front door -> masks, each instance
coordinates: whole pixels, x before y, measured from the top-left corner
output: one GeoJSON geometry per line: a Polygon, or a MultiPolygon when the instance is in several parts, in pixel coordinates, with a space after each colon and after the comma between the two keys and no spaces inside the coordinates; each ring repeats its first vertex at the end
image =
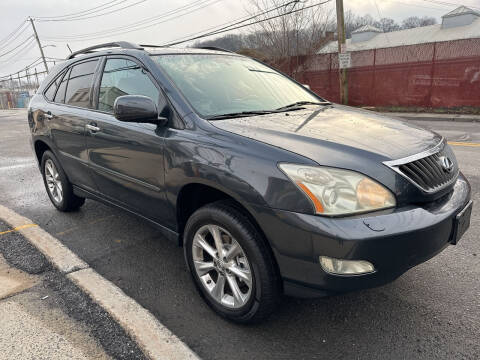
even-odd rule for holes
{"type": "Polygon", "coordinates": [[[143,95],[148,96],[158,103],[159,97],[163,96],[152,80],[138,63],[126,58],[107,58],[100,84],[98,104],[98,111],[86,126],[87,132],[87,144],[89,164],[96,184],[100,192],[111,201],[152,219],[162,222],[166,214],[164,187],[164,139],[162,135],[164,128],[160,128],[153,124],[132,123],[120,122],[113,116],[113,107],[115,99],[122,95],[143,95]]]}

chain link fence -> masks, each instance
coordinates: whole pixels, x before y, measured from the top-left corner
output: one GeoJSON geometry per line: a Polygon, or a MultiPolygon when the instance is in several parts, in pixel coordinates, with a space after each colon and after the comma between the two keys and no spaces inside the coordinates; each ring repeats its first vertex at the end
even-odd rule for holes
{"type": "MultiPolygon", "coordinates": [[[[348,69],[348,95],[349,105],[362,106],[413,107],[445,108],[460,107],[480,107],[480,39],[465,39],[452,41],[393,47],[351,52],[352,68],[348,69]]],[[[309,85],[313,91],[334,102],[339,102],[338,53],[312,55],[288,61],[288,66],[284,65],[280,67],[301,82],[309,85]],[[302,65],[296,66],[300,59],[302,65]]]]}
{"type": "Polygon", "coordinates": [[[33,96],[44,78],[46,77],[47,73],[46,71],[38,72],[35,68],[34,71],[30,71],[26,70],[24,74],[20,76],[20,73],[15,74],[8,77],[0,78],[0,109],[24,108],[28,106],[30,100],[33,96]]]}

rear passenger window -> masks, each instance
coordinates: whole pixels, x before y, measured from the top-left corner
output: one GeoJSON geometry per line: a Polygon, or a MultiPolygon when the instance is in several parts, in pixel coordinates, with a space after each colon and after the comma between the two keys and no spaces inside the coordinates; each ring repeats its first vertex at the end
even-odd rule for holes
{"type": "Polygon", "coordinates": [[[133,61],[125,59],[108,59],[105,66],[101,83],[98,108],[103,111],[109,112],[113,112],[113,106],[116,98],[123,95],[142,95],[150,97],[158,106],[159,95],[159,91],[151,80],[138,64],[133,61]]]}
{"type": "Polygon", "coordinates": [[[98,60],[90,61],[81,63],[72,67],[69,78],[65,99],[65,103],[71,105],[88,108],[91,107],[90,100],[90,91],[95,70],[98,60]]]}
{"type": "Polygon", "coordinates": [[[44,94],[47,99],[47,100],[52,101],[54,100],[55,93],[58,86],[65,72],[62,72],[50,85],[47,89],[44,94]]]}
{"type": "Polygon", "coordinates": [[[54,102],[59,103],[64,103],[65,96],[65,92],[68,79],[70,70],[69,72],[69,69],[63,78],[59,86],[54,99],[54,102]]]}

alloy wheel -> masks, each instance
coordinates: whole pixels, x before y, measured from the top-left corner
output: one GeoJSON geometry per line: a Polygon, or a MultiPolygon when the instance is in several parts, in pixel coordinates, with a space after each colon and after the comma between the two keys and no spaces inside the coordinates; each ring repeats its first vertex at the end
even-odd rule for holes
{"type": "Polygon", "coordinates": [[[48,190],[50,194],[57,204],[61,203],[63,199],[63,189],[61,181],[59,177],[59,173],[55,165],[51,159],[48,159],[45,163],[45,167],[44,172],[48,190]]]}
{"type": "Polygon", "coordinates": [[[214,300],[220,304],[229,308],[236,309],[241,307],[247,303],[251,296],[252,292],[252,274],[250,264],[244,251],[240,245],[228,231],[217,225],[209,224],[201,227],[195,234],[192,244],[192,254],[194,267],[202,285],[214,300]]]}

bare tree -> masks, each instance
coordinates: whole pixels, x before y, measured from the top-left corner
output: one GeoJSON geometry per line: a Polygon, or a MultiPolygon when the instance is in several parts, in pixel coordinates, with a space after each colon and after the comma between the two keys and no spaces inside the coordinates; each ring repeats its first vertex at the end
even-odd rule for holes
{"type": "Polygon", "coordinates": [[[383,18],[379,20],[381,21],[375,23],[375,26],[382,30],[384,32],[390,32],[400,30],[400,25],[395,22],[396,21],[390,18],[383,18]]]}
{"type": "Polygon", "coordinates": [[[304,2],[291,2],[284,6],[286,0],[250,0],[250,5],[247,11],[252,15],[264,12],[269,9],[274,8],[278,9],[256,17],[256,21],[265,20],[256,24],[255,35],[252,39],[256,44],[255,48],[259,49],[276,62],[289,56],[308,55],[314,53],[318,48],[327,31],[334,23],[333,9],[322,6],[317,6],[303,10],[309,5],[304,2]],[[301,10],[301,11],[292,12],[292,10],[301,10]],[[278,17],[271,19],[273,17],[278,15],[278,17]]]}
{"type": "Polygon", "coordinates": [[[411,16],[413,17],[409,17],[402,22],[402,28],[404,29],[408,29],[425,26],[432,25],[436,24],[437,22],[435,18],[433,17],[423,16],[425,17],[411,16]]]}

